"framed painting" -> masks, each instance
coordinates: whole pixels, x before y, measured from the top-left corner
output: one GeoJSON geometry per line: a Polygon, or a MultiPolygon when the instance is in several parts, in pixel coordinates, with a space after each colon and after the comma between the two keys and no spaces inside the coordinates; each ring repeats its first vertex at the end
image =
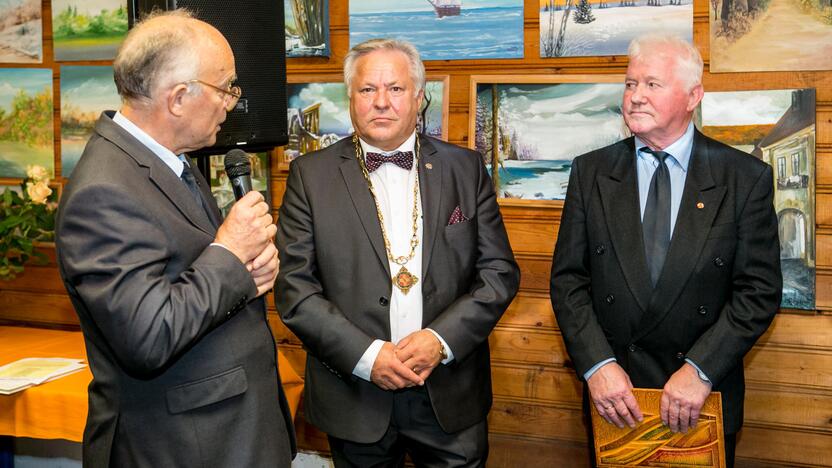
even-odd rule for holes
{"type": "Polygon", "coordinates": [[[492,176],[492,180],[501,203],[510,202],[526,203],[564,199],[571,169],[571,162],[576,156],[609,145],[629,135],[620,110],[624,88],[622,75],[571,75],[549,76],[475,75],[471,77],[469,108],[469,147],[480,152],[492,176]]]}
{"type": "Polygon", "coordinates": [[[0,0],[0,63],[42,63],[42,9],[40,0],[0,0]]]}
{"type": "Polygon", "coordinates": [[[117,50],[128,30],[127,6],[126,0],[52,0],[52,18],[55,61],[111,60],[115,57],[117,50]]]}
{"type": "Polygon", "coordinates": [[[15,178],[26,177],[26,165],[41,165],[54,177],[53,104],[52,69],[9,68],[0,70],[0,177],[15,178]]]}
{"type": "Polygon", "coordinates": [[[811,70],[832,70],[832,56],[829,45],[832,41],[832,6],[828,0],[803,0],[796,2],[785,0],[762,1],[738,0],[709,0],[710,72],[788,71],[811,70]]]}
{"type": "Polygon", "coordinates": [[[814,89],[787,89],[728,92],[706,92],[696,122],[703,133],[761,159],[772,166],[774,177],[774,206],[778,218],[783,289],[782,308],[815,310],[815,288],[816,242],[815,231],[816,187],[816,125],[815,104],[816,94],[814,89]]]}
{"type": "MultiPolygon", "coordinates": [[[[208,156],[208,179],[212,193],[224,218],[236,201],[230,181],[226,173],[224,163],[224,154],[208,156]]],[[[271,206],[270,189],[270,172],[269,167],[270,155],[269,151],[259,153],[248,153],[251,170],[252,189],[260,192],[271,206]]]]}
{"type": "MultiPolygon", "coordinates": [[[[289,142],[283,149],[279,159],[281,169],[288,169],[288,163],[297,156],[326,147],[354,133],[349,112],[349,99],[346,92],[346,87],[339,75],[333,75],[321,81],[305,81],[303,76],[290,76],[287,90],[289,142]]],[[[426,78],[425,97],[417,121],[418,131],[440,139],[447,139],[449,79],[448,75],[435,75],[427,74],[426,78]]]]}
{"type": "Polygon", "coordinates": [[[66,178],[70,176],[82,153],[100,115],[105,110],[117,110],[122,105],[113,80],[113,70],[111,66],[61,66],[60,73],[61,101],[60,105],[61,131],[60,151],[61,157],[61,175],[66,178]]]}
{"type": "Polygon", "coordinates": [[[650,33],[664,33],[673,34],[692,42],[693,28],[693,0],[537,0],[539,6],[540,56],[544,58],[551,57],[615,55],[626,55],[630,41],[641,34],[650,33]]]}
{"type": "Polygon", "coordinates": [[[349,27],[350,47],[373,38],[394,38],[406,40],[414,44],[419,51],[423,60],[502,59],[523,57],[523,20],[524,0],[428,0],[350,0],[349,5],[349,27]]]}
{"type": "Polygon", "coordinates": [[[286,57],[312,57],[316,56],[329,57],[330,53],[329,34],[329,0],[284,0],[285,34],[286,57]]]}

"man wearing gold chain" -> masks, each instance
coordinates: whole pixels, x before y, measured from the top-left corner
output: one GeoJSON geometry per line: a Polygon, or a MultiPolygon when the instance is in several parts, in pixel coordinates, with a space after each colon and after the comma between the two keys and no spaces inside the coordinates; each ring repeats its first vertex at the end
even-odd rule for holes
{"type": "Polygon", "coordinates": [[[490,362],[487,337],[516,293],[520,274],[511,250],[491,183],[479,154],[415,132],[424,90],[424,67],[415,48],[405,41],[376,39],[355,46],[345,58],[344,74],[350,100],[350,115],[356,134],[327,148],[299,157],[292,163],[280,215],[277,238],[281,267],[277,282],[277,307],[286,326],[300,338],[307,351],[305,410],[307,420],[328,434],[336,467],[399,466],[407,452],[417,466],[484,467],[488,452],[486,417],[491,405],[490,362]]]}

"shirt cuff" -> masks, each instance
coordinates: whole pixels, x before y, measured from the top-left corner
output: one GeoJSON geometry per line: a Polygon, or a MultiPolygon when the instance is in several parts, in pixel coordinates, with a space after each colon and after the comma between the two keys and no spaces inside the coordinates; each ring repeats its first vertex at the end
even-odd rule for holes
{"type": "Polygon", "coordinates": [[[383,340],[375,339],[367,349],[358,362],[352,372],[354,375],[367,381],[371,381],[371,374],[374,363],[381,349],[385,342],[383,340]]]}
{"type": "Polygon", "coordinates": [[[704,381],[710,383],[712,383],[710,379],[707,376],[691,359],[685,357],[685,361],[689,364],[695,368],[698,373],[699,378],[704,381]]]}
{"type": "Polygon", "coordinates": [[[443,364],[447,364],[454,360],[454,356],[453,352],[450,348],[446,341],[435,331],[429,328],[425,330],[427,330],[434,334],[443,346],[447,356],[448,357],[440,362],[443,364]]]}
{"type": "Polygon", "coordinates": [[[584,380],[586,381],[598,370],[603,366],[611,362],[616,362],[616,358],[608,358],[598,363],[588,370],[584,375],[584,380]]]}
{"type": "Polygon", "coordinates": [[[229,248],[222,244],[217,242],[213,242],[208,246],[218,246],[230,252],[232,251],[229,248]]]}

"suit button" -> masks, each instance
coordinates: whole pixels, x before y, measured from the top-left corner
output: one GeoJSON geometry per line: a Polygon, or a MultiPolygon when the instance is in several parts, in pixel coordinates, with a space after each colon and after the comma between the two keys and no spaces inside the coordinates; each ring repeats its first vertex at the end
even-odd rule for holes
{"type": "Polygon", "coordinates": [[[379,304],[382,306],[386,306],[389,304],[389,300],[385,297],[383,296],[379,298],[379,304]]]}
{"type": "Polygon", "coordinates": [[[605,250],[605,246],[603,244],[599,244],[595,249],[595,253],[598,255],[600,255],[604,254],[605,250]]]}
{"type": "Polygon", "coordinates": [[[681,360],[683,360],[685,357],[684,353],[680,352],[679,351],[676,355],[676,359],[681,360]]]}
{"type": "Polygon", "coordinates": [[[638,349],[637,348],[634,344],[630,344],[632,345],[629,345],[628,349],[630,352],[634,352],[638,349]]]}
{"type": "Polygon", "coordinates": [[[702,305],[701,304],[698,308],[698,313],[702,315],[706,315],[708,310],[706,306],[702,305]]]}
{"type": "Polygon", "coordinates": [[[720,257],[716,257],[713,261],[714,265],[718,267],[722,267],[724,266],[724,262],[722,258],[720,257]]]}
{"type": "Polygon", "coordinates": [[[607,295],[605,299],[606,303],[611,304],[615,303],[615,299],[614,295],[610,294],[608,295],[607,295]]]}

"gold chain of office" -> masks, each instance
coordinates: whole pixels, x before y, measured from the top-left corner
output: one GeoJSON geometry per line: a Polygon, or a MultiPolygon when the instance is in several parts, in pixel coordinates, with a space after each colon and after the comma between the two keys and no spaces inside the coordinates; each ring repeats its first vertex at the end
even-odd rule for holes
{"type": "Polygon", "coordinates": [[[419,211],[418,207],[419,189],[419,179],[418,164],[420,152],[420,144],[418,136],[416,137],[414,159],[414,166],[417,168],[413,192],[414,199],[412,212],[413,232],[410,242],[410,255],[393,257],[391,245],[384,224],[384,219],[364,158],[363,151],[358,136],[354,133],[353,140],[355,151],[355,155],[374,201],[388,260],[402,267],[392,278],[392,283],[405,294],[418,282],[418,277],[411,273],[405,266],[414,256],[419,243],[418,236],[418,229],[419,211]]]}

